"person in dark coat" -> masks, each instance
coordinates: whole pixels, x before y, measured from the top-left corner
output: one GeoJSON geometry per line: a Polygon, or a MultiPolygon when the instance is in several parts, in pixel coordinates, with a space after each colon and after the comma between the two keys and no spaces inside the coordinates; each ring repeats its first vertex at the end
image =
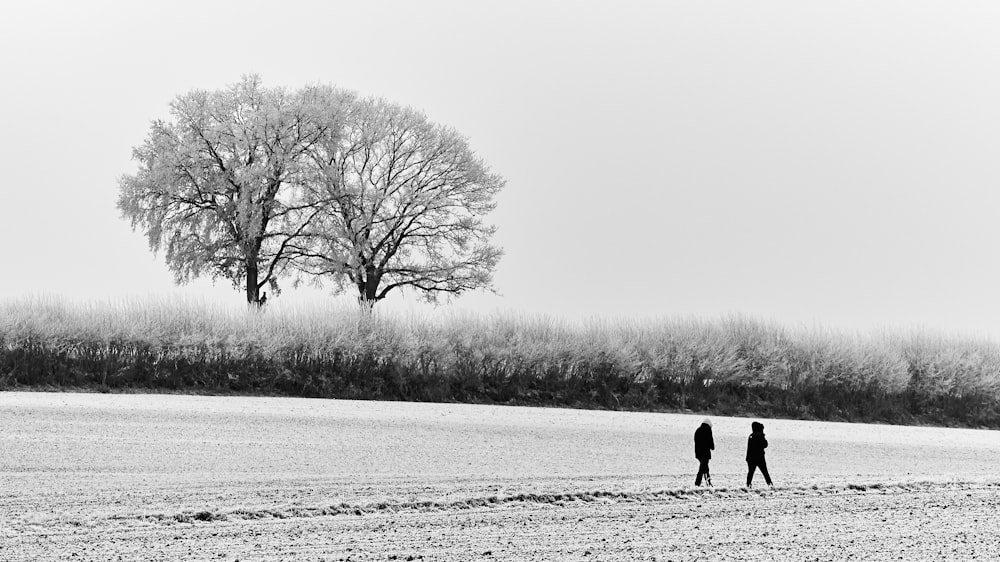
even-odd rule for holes
{"type": "Polygon", "coordinates": [[[694,436],[695,448],[695,458],[699,460],[699,467],[695,482],[695,486],[700,486],[703,477],[708,485],[712,486],[709,470],[709,461],[711,458],[711,451],[714,450],[714,442],[710,420],[706,417],[700,427],[696,429],[694,436]]]}
{"type": "Polygon", "coordinates": [[[746,459],[748,466],[747,487],[751,487],[753,477],[755,469],[759,468],[768,486],[773,486],[772,482],[767,469],[765,455],[765,450],[768,445],[764,432],[764,425],[756,421],[751,424],[752,432],[748,438],[747,452],[746,459]]]}

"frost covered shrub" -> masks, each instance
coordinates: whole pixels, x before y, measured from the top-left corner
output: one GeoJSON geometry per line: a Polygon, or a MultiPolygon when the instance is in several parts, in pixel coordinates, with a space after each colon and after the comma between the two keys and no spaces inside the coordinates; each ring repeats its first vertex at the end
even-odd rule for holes
{"type": "Polygon", "coordinates": [[[167,299],[73,302],[52,298],[0,301],[0,386],[166,389],[182,391],[274,393],[308,396],[380,399],[484,402],[656,410],[693,410],[719,413],[855,420],[914,421],[1000,426],[1000,344],[924,334],[846,334],[825,330],[793,330],[747,318],[632,320],[597,319],[576,323],[543,316],[438,312],[422,316],[360,311],[352,307],[287,305],[277,300],[261,310],[194,300],[167,299]]]}

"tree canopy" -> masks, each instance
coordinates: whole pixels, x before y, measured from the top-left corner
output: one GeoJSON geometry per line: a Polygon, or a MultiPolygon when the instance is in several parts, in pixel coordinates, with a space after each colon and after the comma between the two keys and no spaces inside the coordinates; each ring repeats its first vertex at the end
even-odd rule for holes
{"type": "Polygon", "coordinates": [[[316,191],[319,216],[309,225],[311,249],[298,264],[304,271],[334,279],[340,288],[354,286],[361,301],[372,305],[394,289],[412,288],[431,301],[441,294],[457,294],[470,289],[488,287],[502,250],[488,243],[496,228],[484,223],[483,217],[495,207],[494,197],[505,184],[470,148],[465,138],[450,128],[432,124],[421,112],[376,99],[358,100],[342,134],[327,145],[321,165],[334,171],[323,176],[323,189],[316,191]]]}
{"type": "Polygon", "coordinates": [[[139,163],[138,173],[121,177],[118,207],[134,227],[144,228],[153,251],[165,248],[165,259],[179,284],[202,274],[227,279],[245,290],[248,302],[258,303],[261,289],[268,285],[278,292],[277,280],[287,265],[289,252],[318,211],[314,199],[305,205],[303,194],[315,173],[309,151],[318,139],[334,136],[342,129],[343,113],[350,95],[329,87],[308,87],[291,94],[281,89],[264,89],[258,77],[250,75],[228,89],[214,92],[196,91],[176,98],[169,108],[174,121],[154,121],[148,139],[133,152],[139,163]]]}
{"type": "Polygon", "coordinates": [[[331,281],[337,291],[354,286],[361,302],[373,305],[394,289],[411,288],[430,300],[476,288],[488,288],[502,251],[489,243],[496,228],[483,222],[504,182],[470,148],[466,139],[455,130],[430,122],[421,112],[377,99],[359,99],[352,93],[329,86],[310,86],[294,92],[263,87],[258,76],[248,76],[226,90],[211,92],[197,90],[177,97],[170,106],[171,121],[155,121],[145,142],[133,150],[140,169],[120,179],[119,209],[135,228],[144,230],[153,251],[165,250],[165,259],[179,284],[201,275],[226,279],[245,292],[248,303],[259,303],[264,286],[280,292],[279,279],[293,271],[297,280],[331,281]]]}

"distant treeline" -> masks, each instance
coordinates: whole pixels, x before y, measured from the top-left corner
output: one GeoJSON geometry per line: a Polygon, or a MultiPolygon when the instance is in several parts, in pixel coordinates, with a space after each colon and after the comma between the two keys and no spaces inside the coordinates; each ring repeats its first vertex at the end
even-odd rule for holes
{"type": "Polygon", "coordinates": [[[0,389],[22,388],[265,394],[333,398],[485,403],[656,411],[690,411],[710,414],[854,421],[1000,427],[1000,344],[922,333],[853,335],[823,330],[795,330],[748,319],[566,322],[540,316],[437,314],[402,316],[337,307],[267,305],[262,311],[176,300],[72,303],[47,298],[0,302],[0,389]]]}

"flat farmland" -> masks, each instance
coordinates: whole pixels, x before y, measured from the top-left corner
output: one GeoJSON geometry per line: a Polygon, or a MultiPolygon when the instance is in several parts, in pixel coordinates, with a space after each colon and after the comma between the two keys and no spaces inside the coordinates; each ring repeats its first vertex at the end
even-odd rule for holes
{"type": "Polygon", "coordinates": [[[714,488],[692,488],[696,468],[691,437],[704,416],[469,405],[275,398],[0,392],[0,560],[821,560],[994,560],[1000,558],[1000,431],[761,419],[769,439],[768,463],[776,488],[767,490],[758,474],[753,490],[743,489],[745,444],[751,418],[712,418],[717,449],[712,464],[714,488]]]}

